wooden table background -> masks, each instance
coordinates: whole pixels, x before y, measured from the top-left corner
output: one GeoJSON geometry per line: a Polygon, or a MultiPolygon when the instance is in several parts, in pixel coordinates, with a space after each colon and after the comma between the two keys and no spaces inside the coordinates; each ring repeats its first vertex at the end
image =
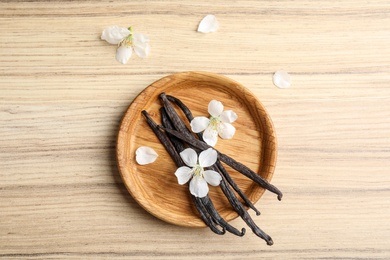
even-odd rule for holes
{"type": "MultiPolygon", "coordinates": [[[[58,258],[216,259],[357,258],[389,259],[390,253],[390,1],[219,1],[155,1],[0,1],[0,257],[41,259],[58,258]],[[173,72],[199,70],[220,73],[240,82],[255,93],[268,110],[274,122],[279,142],[278,161],[272,183],[284,191],[284,198],[280,203],[268,191],[257,205],[263,213],[254,220],[272,236],[275,243],[271,248],[249,231],[242,239],[229,234],[217,236],[207,229],[188,229],[165,223],[147,213],[130,197],[118,173],[115,156],[115,143],[119,123],[128,106],[137,94],[154,81],[173,72]],[[110,25],[132,26],[139,32],[147,34],[151,40],[151,55],[144,61],[134,56],[126,66],[115,62],[115,47],[100,40],[102,29],[110,25]],[[220,30],[212,34],[196,33],[198,22],[208,13],[215,14],[220,22],[220,30]],[[272,82],[272,73],[283,68],[291,74],[293,85],[288,89],[277,89],[272,82]]],[[[245,226],[240,219],[235,219],[234,226],[245,226]]]]}

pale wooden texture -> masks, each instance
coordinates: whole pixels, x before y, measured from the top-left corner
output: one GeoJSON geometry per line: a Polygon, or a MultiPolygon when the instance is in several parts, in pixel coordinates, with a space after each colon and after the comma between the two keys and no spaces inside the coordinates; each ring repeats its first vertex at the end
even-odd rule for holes
{"type": "MultiPolygon", "coordinates": [[[[390,148],[390,1],[311,1],[222,1],[216,4],[211,1],[0,1],[0,257],[34,259],[61,258],[213,259],[362,258],[390,259],[390,148]],[[254,219],[276,242],[271,248],[249,231],[241,238],[231,235],[217,236],[207,229],[189,229],[168,224],[150,215],[131,198],[120,177],[115,160],[115,143],[120,121],[131,101],[147,86],[161,77],[185,70],[202,70],[223,74],[239,82],[251,90],[266,107],[273,120],[278,139],[278,158],[272,182],[284,191],[284,199],[279,203],[273,194],[266,192],[257,205],[263,214],[254,219]],[[147,34],[151,39],[151,55],[145,61],[133,56],[127,65],[118,64],[114,58],[116,48],[98,39],[103,28],[115,24],[125,26],[133,25],[136,31],[147,34]],[[208,13],[214,13],[220,22],[220,30],[216,33],[203,35],[195,32],[199,21],[208,13]],[[293,81],[292,88],[281,90],[272,85],[272,73],[280,68],[290,72],[293,81]]],[[[231,223],[237,226],[245,226],[238,218],[231,223]]]]}

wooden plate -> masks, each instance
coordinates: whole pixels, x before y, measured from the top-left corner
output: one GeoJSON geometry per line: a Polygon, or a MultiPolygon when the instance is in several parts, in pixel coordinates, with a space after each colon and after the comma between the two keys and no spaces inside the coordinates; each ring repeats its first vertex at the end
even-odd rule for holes
{"type": "MultiPolygon", "coordinates": [[[[238,118],[233,124],[236,128],[236,132],[232,140],[219,139],[215,148],[247,166],[269,181],[272,177],[276,161],[277,148],[276,139],[272,123],[266,111],[257,98],[247,89],[240,84],[226,77],[212,73],[200,72],[182,72],[165,77],[150,85],[137,96],[128,109],[120,126],[117,142],[117,160],[121,176],[129,192],[142,207],[153,215],[167,222],[181,226],[194,227],[204,227],[205,225],[199,217],[192,203],[187,185],[179,185],[174,173],[177,168],[173,161],[149,127],[141,113],[142,109],[148,111],[156,122],[160,123],[159,109],[161,105],[159,94],[163,92],[181,99],[190,109],[194,116],[208,116],[207,105],[213,98],[222,102],[226,110],[231,109],[237,113],[238,118]],[[159,155],[154,163],[146,165],[138,165],[135,160],[135,150],[141,146],[148,146],[154,149],[159,155]]],[[[247,178],[227,166],[227,170],[239,186],[253,203],[257,202],[265,190],[247,178]]],[[[237,217],[237,213],[233,210],[219,187],[210,187],[209,195],[222,217],[229,221],[237,217]]]]}

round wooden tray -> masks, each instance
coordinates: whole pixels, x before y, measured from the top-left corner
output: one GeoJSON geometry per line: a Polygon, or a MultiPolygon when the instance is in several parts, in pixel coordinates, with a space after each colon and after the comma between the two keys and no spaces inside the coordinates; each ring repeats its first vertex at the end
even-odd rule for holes
{"type": "MultiPolygon", "coordinates": [[[[146,110],[157,123],[161,123],[159,111],[161,105],[159,94],[163,92],[181,99],[190,109],[194,116],[208,116],[207,105],[213,98],[222,102],[225,110],[232,109],[239,117],[233,124],[236,128],[236,132],[232,140],[219,139],[215,148],[249,167],[268,181],[272,178],[276,161],[277,147],[276,138],[272,123],[266,111],[257,98],[247,89],[238,83],[226,77],[212,73],[200,72],[182,72],[165,77],[155,82],[142,91],[133,101],[127,111],[121,123],[117,141],[117,160],[121,176],[128,190],[134,199],[146,210],[153,215],[167,222],[181,226],[194,227],[204,227],[205,225],[198,215],[189,193],[188,185],[179,185],[174,173],[177,168],[173,161],[162,145],[146,123],[141,111],[146,110]],[[135,150],[141,146],[148,146],[154,149],[159,155],[154,163],[146,165],[138,165],[135,160],[135,150]]],[[[226,166],[228,171],[237,184],[253,203],[257,202],[265,190],[241,174],[226,166]]],[[[229,221],[239,216],[232,208],[219,187],[210,187],[209,195],[218,211],[225,220],[229,221]]]]}

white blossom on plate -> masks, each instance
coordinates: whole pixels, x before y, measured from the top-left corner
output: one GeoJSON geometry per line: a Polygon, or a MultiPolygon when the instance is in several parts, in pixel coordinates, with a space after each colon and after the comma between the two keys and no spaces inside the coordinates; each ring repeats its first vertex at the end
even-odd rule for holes
{"type": "Polygon", "coordinates": [[[117,44],[118,46],[116,54],[116,60],[122,64],[126,64],[132,55],[133,49],[138,57],[145,58],[150,54],[150,48],[149,39],[146,35],[138,33],[133,33],[132,29],[131,27],[127,28],[117,26],[113,26],[107,28],[102,31],[101,39],[106,41],[111,44],[117,44]]]}
{"type": "Polygon", "coordinates": [[[181,158],[187,166],[183,166],[178,168],[175,173],[179,184],[182,185],[186,183],[191,179],[189,186],[190,193],[196,197],[202,198],[207,195],[209,190],[208,185],[209,184],[213,186],[218,186],[222,179],[219,173],[215,171],[211,170],[204,170],[204,168],[212,166],[216,162],[217,158],[217,153],[214,149],[210,148],[204,151],[199,154],[199,159],[196,152],[191,148],[187,148],[180,153],[181,158]]]}
{"type": "Polygon", "coordinates": [[[195,117],[190,123],[192,131],[195,133],[199,133],[203,131],[203,140],[211,146],[215,146],[217,142],[219,136],[224,139],[230,139],[234,136],[236,128],[232,124],[237,118],[237,114],[231,110],[223,111],[224,107],[222,103],[216,100],[211,100],[208,106],[209,118],[203,116],[195,117]]]}

